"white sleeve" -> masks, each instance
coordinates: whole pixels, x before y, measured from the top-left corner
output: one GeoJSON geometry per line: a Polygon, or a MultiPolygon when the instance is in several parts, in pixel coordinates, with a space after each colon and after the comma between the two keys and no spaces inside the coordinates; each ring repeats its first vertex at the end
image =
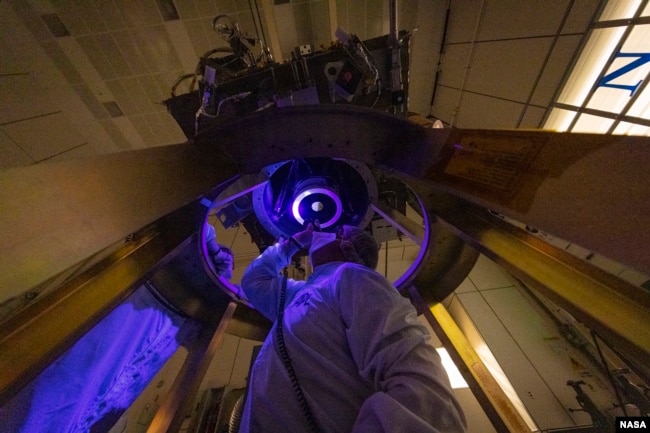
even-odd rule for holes
{"type": "Polygon", "coordinates": [[[461,409],[452,393],[448,378],[436,351],[428,342],[428,330],[418,323],[415,308],[382,276],[361,266],[347,265],[341,271],[337,291],[350,349],[362,377],[372,383],[376,392],[362,404],[352,433],[371,432],[465,432],[465,420],[461,409]]]}
{"type": "MultiPolygon", "coordinates": [[[[278,311],[278,299],[280,292],[283,278],[280,274],[281,270],[290,263],[292,255],[297,252],[297,248],[291,242],[281,242],[269,247],[249,265],[241,280],[241,287],[251,305],[271,321],[275,321],[278,311]]],[[[292,279],[287,279],[287,298],[285,303],[291,300],[292,296],[304,282],[299,282],[292,279]]]]}

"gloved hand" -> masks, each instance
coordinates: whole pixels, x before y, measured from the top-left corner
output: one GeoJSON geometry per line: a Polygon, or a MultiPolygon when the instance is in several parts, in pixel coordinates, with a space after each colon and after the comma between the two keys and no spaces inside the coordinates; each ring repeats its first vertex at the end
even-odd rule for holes
{"type": "Polygon", "coordinates": [[[213,264],[215,268],[216,273],[220,276],[224,278],[228,279],[232,278],[232,273],[234,266],[234,260],[232,252],[227,247],[221,247],[216,253],[212,255],[213,264]]]}
{"type": "Polygon", "coordinates": [[[296,233],[292,236],[295,241],[302,246],[302,250],[307,250],[311,244],[313,235],[313,233],[316,228],[313,223],[309,223],[306,229],[300,232],[296,233]]]}

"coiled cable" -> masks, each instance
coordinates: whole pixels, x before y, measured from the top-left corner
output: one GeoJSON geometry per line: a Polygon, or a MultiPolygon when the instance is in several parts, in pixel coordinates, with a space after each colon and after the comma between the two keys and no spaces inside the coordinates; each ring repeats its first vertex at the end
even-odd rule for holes
{"type": "Polygon", "coordinates": [[[286,289],[288,277],[288,272],[286,267],[283,272],[283,279],[279,299],[278,314],[276,326],[276,345],[285,369],[288,374],[295,394],[298,400],[300,406],[307,420],[311,433],[317,433],[321,432],[310,408],[303,391],[299,383],[298,378],[292,364],[291,358],[286,347],[283,331],[283,323],[286,295],[286,289]]]}

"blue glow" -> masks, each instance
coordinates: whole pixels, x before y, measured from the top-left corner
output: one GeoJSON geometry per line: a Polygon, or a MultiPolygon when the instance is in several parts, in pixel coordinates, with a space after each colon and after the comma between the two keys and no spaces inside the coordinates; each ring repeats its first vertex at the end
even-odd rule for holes
{"type": "Polygon", "coordinates": [[[0,422],[7,431],[28,433],[45,432],[88,432],[91,426],[106,417],[121,413],[128,408],[158,371],[179,346],[176,336],[185,319],[166,310],[143,285],[138,290],[87,333],[70,349],[50,365],[15,397],[0,409],[0,422]]]}

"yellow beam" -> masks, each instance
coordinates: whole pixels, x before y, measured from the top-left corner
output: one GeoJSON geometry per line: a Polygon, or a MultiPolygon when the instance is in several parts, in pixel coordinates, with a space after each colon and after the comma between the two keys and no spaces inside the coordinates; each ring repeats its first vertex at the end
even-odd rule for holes
{"type": "MultiPolygon", "coordinates": [[[[185,361],[169,392],[165,398],[147,430],[147,433],[157,433],[178,432],[187,414],[191,409],[196,394],[215,353],[223,340],[223,337],[237,306],[233,301],[227,305],[223,314],[218,322],[210,325],[205,325],[194,343],[190,348],[188,356],[185,361]]],[[[215,312],[215,316],[219,313],[215,312]]]]}
{"type": "Polygon", "coordinates": [[[62,286],[54,292],[15,315],[3,325],[0,331],[0,405],[7,401],[111,310],[127,297],[156,265],[187,238],[180,234],[166,237],[155,232],[148,232],[128,242],[114,254],[62,286]]]}
{"type": "Polygon", "coordinates": [[[416,304],[445,346],[469,385],[477,399],[498,432],[509,433],[528,433],[532,431],[527,425],[511,401],[492,375],[454,320],[443,305],[439,303],[431,304],[424,300],[421,294],[415,286],[411,286],[409,293],[416,304]]]}
{"type": "Polygon", "coordinates": [[[570,254],[539,239],[525,231],[511,225],[483,209],[469,206],[460,210],[439,213],[440,221],[464,240],[499,264],[530,287],[539,291],[565,309],[588,327],[629,356],[643,363],[650,359],[650,294],[641,288],[630,284],[570,254]]]}

